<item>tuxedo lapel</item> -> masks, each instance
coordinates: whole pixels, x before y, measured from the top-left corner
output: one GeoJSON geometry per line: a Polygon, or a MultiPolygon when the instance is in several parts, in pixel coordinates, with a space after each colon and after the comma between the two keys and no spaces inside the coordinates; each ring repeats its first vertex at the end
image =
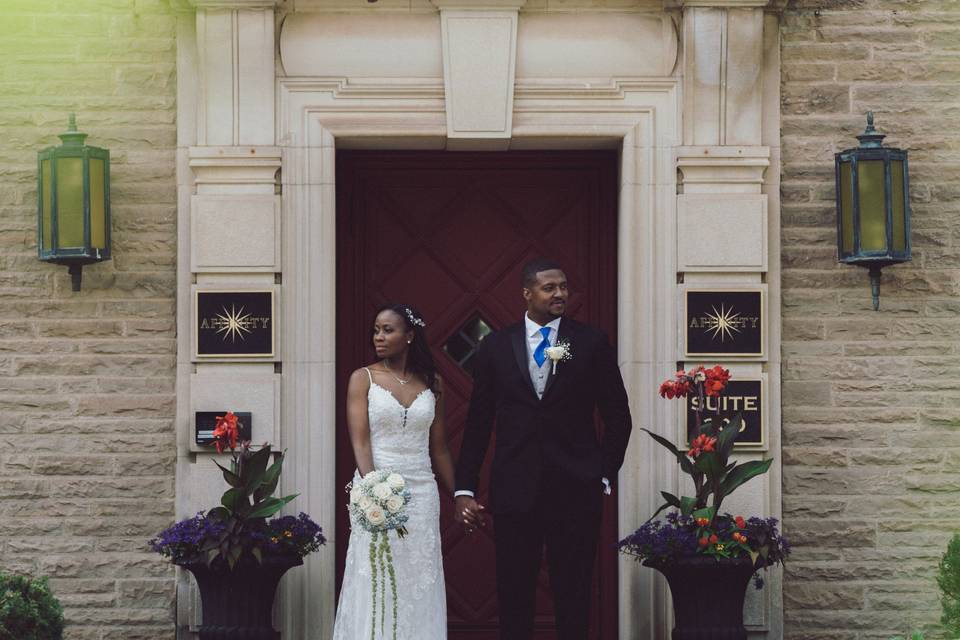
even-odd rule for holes
{"type": "Polygon", "coordinates": [[[525,330],[525,325],[521,322],[511,334],[511,344],[518,368],[527,388],[536,399],[536,392],[531,381],[530,376],[527,359],[527,352],[525,330]]]}
{"type": "MultiPolygon", "coordinates": [[[[560,321],[556,344],[558,344],[562,341],[570,342],[571,353],[576,354],[574,343],[575,328],[572,320],[565,318],[560,321]]],[[[542,400],[546,399],[557,380],[561,376],[564,365],[563,362],[557,363],[556,375],[553,372],[553,362],[548,363],[548,378],[546,383],[542,400]]]]}

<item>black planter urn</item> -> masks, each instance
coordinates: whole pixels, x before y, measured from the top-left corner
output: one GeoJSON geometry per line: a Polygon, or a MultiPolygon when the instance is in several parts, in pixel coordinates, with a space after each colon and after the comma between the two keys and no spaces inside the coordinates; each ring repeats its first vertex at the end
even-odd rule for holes
{"type": "Polygon", "coordinates": [[[655,563],[648,560],[642,564],[660,571],[666,578],[672,594],[675,619],[672,640],[747,640],[747,633],[743,625],[743,608],[747,586],[755,570],[751,558],[716,558],[705,556],[695,556],[675,560],[668,563],[655,563]]]}
{"type": "Polygon", "coordinates": [[[211,569],[204,562],[192,561],[177,563],[183,568],[191,572],[197,581],[202,603],[202,624],[199,629],[199,640],[280,640],[280,632],[275,631],[272,624],[272,610],[277,587],[282,576],[291,568],[303,564],[302,558],[292,556],[277,557],[265,557],[260,565],[251,558],[244,558],[231,571],[223,563],[215,563],[211,569]]]}

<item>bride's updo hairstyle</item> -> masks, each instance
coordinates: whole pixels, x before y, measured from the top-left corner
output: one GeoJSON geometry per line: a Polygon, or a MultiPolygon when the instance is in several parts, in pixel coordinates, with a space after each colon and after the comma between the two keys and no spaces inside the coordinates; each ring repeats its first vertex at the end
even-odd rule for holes
{"type": "Polygon", "coordinates": [[[385,310],[390,310],[397,314],[404,322],[406,331],[414,332],[414,338],[408,349],[407,368],[410,372],[423,378],[428,388],[437,394],[437,375],[435,363],[428,342],[425,331],[426,325],[420,312],[410,305],[399,303],[389,303],[382,306],[375,312],[374,319],[385,310]]]}

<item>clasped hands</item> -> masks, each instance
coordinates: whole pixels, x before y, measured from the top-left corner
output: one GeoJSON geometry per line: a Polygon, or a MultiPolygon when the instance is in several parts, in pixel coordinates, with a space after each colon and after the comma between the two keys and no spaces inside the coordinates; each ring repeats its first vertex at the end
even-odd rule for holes
{"type": "Polygon", "coordinates": [[[486,526],[486,521],[483,514],[485,507],[477,502],[473,496],[461,495],[455,498],[455,520],[464,526],[466,533],[470,534],[478,528],[486,526]]]}

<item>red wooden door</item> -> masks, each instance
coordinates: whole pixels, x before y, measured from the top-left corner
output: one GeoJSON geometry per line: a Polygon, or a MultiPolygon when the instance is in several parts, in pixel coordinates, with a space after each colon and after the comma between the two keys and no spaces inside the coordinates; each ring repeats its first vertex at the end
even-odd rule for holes
{"type": "MultiPolygon", "coordinates": [[[[354,369],[375,360],[369,339],[372,316],[377,306],[388,301],[411,303],[423,313],[437,365],[446,385],[446,417],[452,454],[458,456],[471,389],[470,350],[483,325],[498,329],[522,319],[525,307],[521,294],[520,269],[527,260],[538,255],[552,256],[563,265],[572,289],[568,314],[616,336],[616,215],[617,155],[612,152],[344,152],[337,156],[337,362],[338,396],[337,477],[339,487],[350,481],[355,465],[343,416],[346,379],[354,369]]],[[[496,638],[498,629],[492,530],[466,537],[452,519],[452,501],[443,496],[441,521],[451,640],[496,638]]],[[[606,503],[595,582],[595,606],[590,640],[611,640],[617,637],[617,575],[615,498],[606,503]]],[[[537,640],[555,639],[545,562],[538,595],[537,640]]],[[[341,583],[348,528],[344,491],[333,496],[337,503],[337,586],[341,583]]],[[[488,453],[478,498],[487,504],[488,453]]]]}

